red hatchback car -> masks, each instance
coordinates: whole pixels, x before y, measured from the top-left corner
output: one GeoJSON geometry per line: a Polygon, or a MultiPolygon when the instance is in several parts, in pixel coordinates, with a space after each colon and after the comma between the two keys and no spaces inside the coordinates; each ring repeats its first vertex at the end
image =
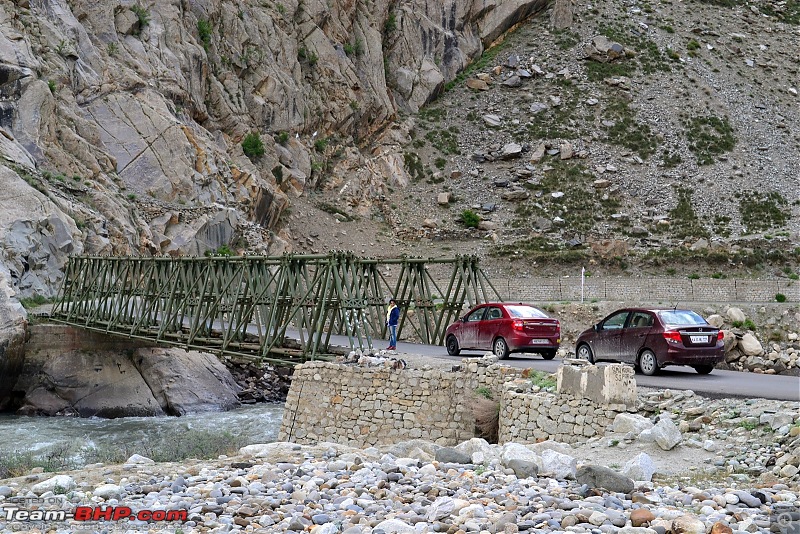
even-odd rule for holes
{"type": "Polygon", "coordinates": [[[701,374],[709,374],[717,363],[724,361],[723,332],[712,326],[698,314],[689,310],[649,308],[629,308],[616,311],[589,329],[580,334],[576,343],[576,357],[592,362],[608,360],[632,363],[645,375],[653,375],[666,365],[689,365],[701,374]]]}
{"type": "Polygon", "coordinates": [[[541,354],[544,359],[553,359],[560,344],[561,333],[558,319],[551,318],[538,308],[522,303],[487,303],[476,306],[455,323],[449,326],[445,334],[445,345],[449,355],[458,355],[461,350],[491,350],[499,358],[504,359],[514,352],[533,352],[541,354]]]}

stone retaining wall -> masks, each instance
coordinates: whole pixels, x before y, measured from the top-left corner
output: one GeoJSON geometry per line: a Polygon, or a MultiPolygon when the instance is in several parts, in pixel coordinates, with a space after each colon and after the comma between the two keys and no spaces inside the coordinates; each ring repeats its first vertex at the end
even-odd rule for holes
{"type": "MultiPolygon", "coordinates": [[[[788,303],[800,301],[800,283],[788,279],[770,280],[699,279],[661,277],[645,278],[607,278],[589,277],[584,280],[583,300],[625,300],[649,302],[775,302],[775,294],[784,294],[788,303]]],[[[581,301],[581,278],[579,274],[569,277],[538,277],[507,279],[491,279],[492,283],[504,300],[525,301],[581,301]]]]}
{"type": "Polygon", "coordinates": [[[474,419],[469,404],[478,388],[486,387],[499,399],[502,383],[509,377],[519,376],[521,370],[499,365],[482,365],[474,360],[467,360],[456,371],[437,369],[401,369],[321,362],[310,362],[295,368],[278,439],[303,443],[330,441],[349,444],[356,447],[390,444],[405,440],[419,438],[445,445],[453,445],[474,437],[474,419]]]}
{"type": "Polygon", "coordinates": [[[470,404],[478,388],[487,388],[500,403],[500,442],[520,442],[553,439],[570,443],[605,432],[617,413],[634,410],[636,390],[631,367],[619,365],[574,367],[566,364],[559,369],[558,394],[541,392],[517,369],[494,364],[489,360],[464,360],[462,365],[453,370],[433,369],[395,369],[389,366],[372,366],[319,362],[306,363],[296,368],[287,400],[278,440],[305,443],[329,441],[364,447],[389,444],[417,438],[451,446],[475,437],[475,423],[470,404]]]}
{"type": "Polygon", "coordinates": [[[620,412],[635,412],[637,396],[633,369],[628,365],[615,364],[599,367],[578,361],[574,365],[567,363],[559,368],[557,374],[557,393],[533,392],[533,383],[519,381],[507,382],[501,397],[498,439],[499,443],[514,442],[533,442],[550,439],[566,443],[575,443],[597,435],[603,435],[620,412]]]}

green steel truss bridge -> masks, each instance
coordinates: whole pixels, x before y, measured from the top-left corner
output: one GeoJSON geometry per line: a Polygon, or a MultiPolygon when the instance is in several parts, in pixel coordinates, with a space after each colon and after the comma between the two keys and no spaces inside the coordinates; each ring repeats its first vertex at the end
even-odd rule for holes
{"type": "Polygon", "coordinates": [[[404,257],[396,259],[361,258],[347,252],[332,252],[326,255],[301,255],[188,258],[154,257],[105,257],[83,256],[70,258],[51,318],[55,321],[90,330],[225,355],[241,359],[287,364],[331,357],[331,335],[347,336],[351,348],[372,349],[374,339],[386,339],[386,306],[389,298],[395,298],[402,311],[398,330],[427,344],[442,344],[445,328],[460,315],[463,306],[501,298],[479,267],[476,256],[458,256],[452,259],[423,259],[404,257]],[[428,271],[438,271],[437,281],[428,271]]]}

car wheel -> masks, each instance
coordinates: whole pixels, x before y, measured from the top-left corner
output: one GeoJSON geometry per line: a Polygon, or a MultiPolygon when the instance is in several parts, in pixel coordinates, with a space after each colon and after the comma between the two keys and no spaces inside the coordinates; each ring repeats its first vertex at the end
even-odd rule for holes
{"type": "Polygon", "coordinates": [[[694,366],[694,368],[698,374],[705,375],[711,373],[715,366],[711,365],[696,365],[698,366],[694,366]]]}
{"type": "Polygon", "coordinates": [[[577,358],[585,360],[594,365],[595,361],[592,349],[586,344],[582,344],[577,348],[576,355],[577,353],[577,358]]]}
{"type": "Polygon", "coordinates": [[[638,366],[643,375],[654,376],[659,370],[657,358],[654,352],[648,349],[643,351],[639,357],[638,366]]]}
{"type": "Polygon", "coordinates": [[[506,359],[509,355],[509,350],[506,341],[502,337],[495,339],[493,346],[493,353],[500,359],[506,359]]]}
{"type": "Polygon", "coordinates": [[[455,336],[452,335],[447,337],[446,344],[447,351],[450,356],[455,356],[459,355],[460,351],[459,345],[457,340],[455,336]]]}
{"type": "Polygon", "coordinates": [[[548,351],[543,351],[541,354],[543,359],[547,360],[551,360],[555,358],[556,354],[556,350],[546,350],[548,351]]]}

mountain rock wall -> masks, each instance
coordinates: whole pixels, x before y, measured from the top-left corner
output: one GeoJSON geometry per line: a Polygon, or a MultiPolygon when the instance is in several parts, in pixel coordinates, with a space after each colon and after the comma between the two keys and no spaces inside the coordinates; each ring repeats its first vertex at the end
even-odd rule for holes
{"type": "Polygon", "coordinates": [[[399,111],[415,112],[505,30],[546,6],[546,0],[417,0],[409,2],[287,1],[279,3],[171,0],[162,2],[59,0],[0,0],[0,173],[3,214],[0,250],[13,284],[25,295],[54,293],[67,254],[202,254],[237,240],[249,250],[278,253],[291,249],[291,237],[281,232],[281,217],[293,199],[311,188],[350,185],[348,203],[368,206],[389,181],[408,182],[398,146],[408,140],[406,127],[393,128],[399,111]],[[243,153],[242,140],[254,131],[263,143],[263,155],[243,153]]]}

